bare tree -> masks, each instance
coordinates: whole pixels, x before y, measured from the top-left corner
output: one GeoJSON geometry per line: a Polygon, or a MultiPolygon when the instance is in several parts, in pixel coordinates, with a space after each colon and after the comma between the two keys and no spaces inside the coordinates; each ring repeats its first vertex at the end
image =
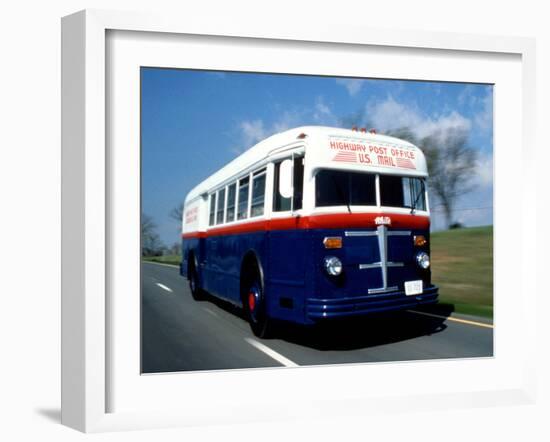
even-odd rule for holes
{"type": "Polygon", "coordinates": [[[156,233],[157,226],[154,222],[151,216],[146,214],[142,213],[141,218],[141,232],[142,252],[142,256],[153,256],[162,254],[164,246],[157,232],[156,233]]]}
{"type": "Polygon", "coordinates": [[[172,209],[170,213],[170,217],[179,222],[180,223],[181,223],[183,215],[183,203],[180,203],[172,209]]]}
{"type": "Polygon", "coordinates": [[[444,210],[447,226],[451,226],[454,221],[453,217],[455,204],[458,197],[472,190],[471,178],[475,175],[476,151],[468,143],[469,132],[464,128],[452,128],[437,131],[419,140],[410,128],[404,127],[389,131],[388,135],[406,140],[418,146],[425,153],[428,169],[430,174],[429,183],[444,210]]]}
{"type": "Polygon", "coordinates": [[[362,108],[353,113],[347,115],[340,118],[339,123],[341,127],[349,129],[353,127],[359,128],[363,127],[368,129],[373,127],[371,122],[367,119],[366,112],[365,108],[362,108]]]}
{"type": "Polygon", "coordinates": [[[430,185],[441,203],[445,213],[446,221],[449,228],[453,223],[454,208],[457,197],[473,190],[472,179],[475,174],[476,151],[468,145],[468,131],[461,129],[454,128],[444,131],[438,131],[420,140],[420,146],[426,156],[430,175],[430,185]]]}
{"type": "Polygon", "coordinates": [[[400,128],[399,128],[387,131],[385,134],[404,140],[408,141],[413,144],[417,146],[419,146],[419,141],[418,139],[413,132],[409,127],[402,127],[400,128]]]}
{"type": "Polygon", "coordinates": [[[169,254],[174,255],[181,256],[181,243],[179,242],[174,242],[172,246],[171,246],[169,250],[169,254]]]}
{"type": "Polygon", "coordinates": [[[150,235],[155,231],[157,227],[151,216],[148,215],[144,213],[142,213],[141,218],[141,234],[142,238],[146,237],[150,235]]]}

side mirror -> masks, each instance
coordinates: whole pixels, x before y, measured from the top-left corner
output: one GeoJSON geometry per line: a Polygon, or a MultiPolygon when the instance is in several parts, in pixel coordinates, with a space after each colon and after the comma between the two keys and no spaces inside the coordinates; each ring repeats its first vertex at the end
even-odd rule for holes
{"type": "Polygon", "coordinates": [[[279,188],[278,190],[281,196],[285,198],[289,198],[293,196],[292,181],[293,178],[292,173],[293,167],[293,163],[291,159],[286,159],[280,164],[279,175],[279,188]]]}

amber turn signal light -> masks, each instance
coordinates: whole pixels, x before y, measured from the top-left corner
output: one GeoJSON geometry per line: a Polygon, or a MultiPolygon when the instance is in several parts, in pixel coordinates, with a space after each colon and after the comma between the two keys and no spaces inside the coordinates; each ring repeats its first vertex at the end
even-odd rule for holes
{"type": "Polygon", "coordinates": [[[337,249],[342,248],[342,238],[340,237],[325,237],[323,241],[324,247],[327,249],[337,249]]]}
{"type": "Polygon", "coordinates": [[[424,235],[415,235],[413,239],[414,239],[414,245],[417,246],[423,246],[428,243],[424,235]]]}

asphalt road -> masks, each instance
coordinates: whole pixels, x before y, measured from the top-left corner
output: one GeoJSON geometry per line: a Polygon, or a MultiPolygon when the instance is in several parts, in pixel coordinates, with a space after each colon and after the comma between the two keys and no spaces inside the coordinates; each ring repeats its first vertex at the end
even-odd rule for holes
{"type": "Polygon", "coordinates": [[[142,269],[142,373],[310,365],[474,357],[488,357],[493,355],[493,327],[484,319],[454,315],[438,306],[393,314],[332,323],[324,327],[312,328],[299,327],[288,324],[281,326],[275,339],[261,340],[254,336],[239,310],[214,298],[199,302],[192,300],[186,279],[180,276],[176,267],[143,262],[142,269]]]}

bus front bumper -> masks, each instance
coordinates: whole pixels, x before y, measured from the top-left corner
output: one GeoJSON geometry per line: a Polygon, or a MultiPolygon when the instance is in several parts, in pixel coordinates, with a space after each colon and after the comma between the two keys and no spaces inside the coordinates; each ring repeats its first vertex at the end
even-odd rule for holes
{"type": "Polygon", "coordinates": [[[414,306],[436,303],[438,295],[438,286],[431,286],[423,290],[422,294],[409,296],[405,295],[404,291],[398,291],[374,295],[361,296],[335,299],[326,299],[310,298],[306,299],[306,315],[309,320],[314,320],[360,315],[378,312],[398,310],[416,307],[414,306]]]}

